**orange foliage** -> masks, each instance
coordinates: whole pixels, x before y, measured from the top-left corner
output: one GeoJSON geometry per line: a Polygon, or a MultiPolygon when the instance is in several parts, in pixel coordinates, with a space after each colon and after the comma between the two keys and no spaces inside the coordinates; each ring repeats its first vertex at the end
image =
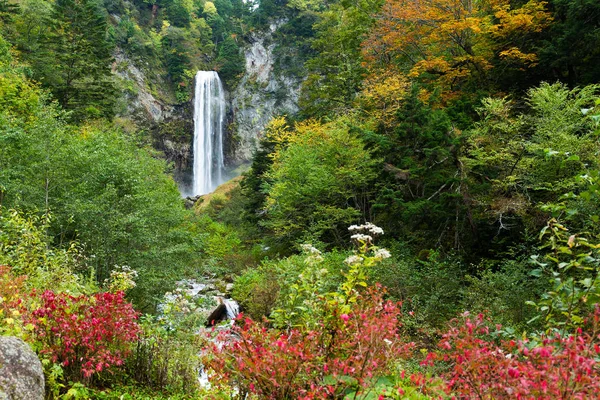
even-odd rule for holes
{"type": "Polygon", "coordinates": [[[472,1],[462,0],[388,0],[384,7],[374,30],[363,44],[363,53],[370,66],[381,66],[390,62],[400,67],[409,77],[439,82],[447,93],[457,89],[463,79],[470,77],[475,73],[482,73],[491,67],[489,60],[491,56],[481,35],[487,28],[490,9],[482,10],[472,1]]]}
{"type": "Polygon", "coordinates": [[[435,83],[440,87],[445,98],[452,97],[466,81],[473,80],[481,81],[487,79],[487,73],[492,67],[492,60],[494,56],[531,65],[537,60],[535,54],[522,50],[523,40],[519,35],[538,32],[547,27],[551,20],[550,14],[545,9],[546,3],[538,0],[532,0],[520,8],[512,11],[508,0],[387,0],[370,35],[363,43],[363,52],[368,68],[374,76],[379,75],[382,70],[397,69],[408,77],[427,83],[435,83]]]}

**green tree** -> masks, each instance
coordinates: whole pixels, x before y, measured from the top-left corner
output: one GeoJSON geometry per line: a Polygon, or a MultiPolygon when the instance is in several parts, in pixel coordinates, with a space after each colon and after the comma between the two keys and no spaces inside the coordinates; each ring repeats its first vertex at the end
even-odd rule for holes
{"type": "Polygon", "coordinates": [[[260,141],[258,150],[253,154],[251,169],[245,174],[241,184],[245,200],[244,205],[245,211],[244,218],[252,224],[258,225],[264,210],[267,194],[265,188],[269,183],[267,175],[273,164],[273,160],[272,156],[276,148],[276,142],[271,139],[277,129],[288,129],[284,119],[276,118],[271,121],[269,125],[265,128],[265,134],[260,141]]]}
{"type": "Polygon", "coordinates": [[[166,33],[161,42],[164,54],[165,62],[169,76],[172,82],[177,84],[185,80],[185,71],[189,68],[190,62],[190,54],[187,44],[188,32],[182,28],[172,27],[168,27],[166,33]]]}
{"type": "Polygon", "coordinates": [[[580,191],[582,183],[581,176],[597,170],[599,165],[597,155],[599,148],[596,136],[597,125],[592,110],[598,98],[599,87],[594,85],[572,90],[561,84],[544,84],[529,90],[526,98],[528,109],[521,111],[518,103],[506,99],[486,99],[480,109],[481,120],[467,135],[467,144],[461,162],[467,171],[468,185],[476,207],[475,217],[480,227],[488,226],[488,233],[478,232],[483,240],[501,239],[520,240],[523,231],[537,232],[545,225],[548,214],[541,214],[541,206],[558,203],[567,193],[580,191]]]}
{"type": "Polygon", "coordinates": [[[234,79],[238,77],[238,75],[245,71],[244,57],[241,53],[240,48],[234,39],[230,35],[218,46],[216,63],[219,67],[219,74],[225,81],[231,84],[234,79]]]}
{"type": "Polygon", "coordinates": [[[310,239],[320,240],[328,243],[343,244],[346,240],[348,226],[352,223],[365,218],[371,182],[375,175],[373,169],[375,162],[361,140],[351,133],[346,121],[340,120],[323,125],[313,122],[297,124],[293,132],[283,130],[282,133],[289,138],[289,143],[275,152],[273,165],[267,175],[269,181],[266,185],[267,197],[263,225],[273,233],[276,242],[289,245],[310,239]]]}
{"type": "Polygon", "coordinates": [[[460,248],[466,245],[464,236],[469,230],[464,208],[466,190],[462,183],[460,166],[457,160],[460,143],[458,133],[454,128],[445,110],[435,109],[419,98],[420,88],[414,85],[396,114],[392,127],[366,137],[384,160],[380,174],[378,195],[374,208],[377,223],[387,229],[400,234],[421,248],[434,245],[449,248],[460,248]]]}
{"type": "Polygon", "coordinates": [[[594,0],[553,0],[549,2],[554,12],[554,22],[545,40],[540,43],[540,74],[550,80],[560,79],[570,85],[597,83],[600,79],[600,72],[597,67],[600,62],[600,3],[594,0]]]}
{"type": "Polygon", "coordinates": [[[45,47],[33,60],[36,77],[49,88],[64,108],[73,112],[73,119],[78,120],[88,117],[112,117],[115,98],[115,90],[111,75],[112,46],[107,39],[107,27],[105,14],[93,0],[57,0],[54,4],[51,18],[48,22],[50,29],[45,47]]]}
{"type": "Polygon", "coordinates": [[[164,0],[160,2],[161,6],[166,8],[166,12],[168,19],[174,26],[181,27],[187,27],[191,21],[193,14],[194,2],[190,0],[164,0]]]}
{"type": "Polygon", "coordinates": [[[377,11],[384,2],[378,0],[362,0],[352,3],[344,2],[334,4],[321,14],[321,20],[315,24],[316,36],[313,42],[313,47],[317,53],[315,57],[307,61],[305,65],[309,75],[303,85],[300,103],[303,112],[308,116],[322,116],[333,113],[343,113],[349,110],[356,95],[360,90],[363,77],[366,72],[363,63],[360,47],[365,35],[374,22],[373,13],[377,11]]]}
{"type": "Polygon", "coordinates": [[[20,6],[21,12],[15,22],[15,28],[18,34],[15,40],[15,44],[18,49],[22,51],[25,59],[30,59],[37,53],[43,50],[42,47],[47,39],[49,27],[47,22],[51,20],[52,8],[52,4],[43,0],[26,0],[20,6]]]}

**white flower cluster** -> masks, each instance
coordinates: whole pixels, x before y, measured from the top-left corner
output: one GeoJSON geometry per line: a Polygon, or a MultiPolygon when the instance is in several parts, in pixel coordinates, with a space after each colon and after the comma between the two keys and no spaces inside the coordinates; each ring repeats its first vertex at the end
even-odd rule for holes
{"type": "Polygon", "coordinates": [[[135,279],[138,277],[138,272],[130,267],[126,265],[121,266],[115,265],[114,269],[110,272],[110,277],[104,281],[105,286],[107,286],[109,291],[113,292],[118,291],[125,291],[129,289],[134,288],[136,285],[135,279]]]}
{"type": "Polygon", "coordinates": [[[378,260],[381,260],[386,259],[391,257],[391,253],[386,249],[382,248],[378,248],[380,249],[375,250],[373,257],[378,260]]]}
{"type": "Polygon", "coordinates": [[[302,244],[301,247],[304,253],[308,255],[307,259],[306,257],[306,262],[310,264],[315,263],[317,263],[323,261],[324,259],[321,254],[321,251],[309,244],[302,244]]]}
{"type": "Polygon", "coordinates": [[[368,243],[372,242],[373,239],[372,236],[358,233],[351,236],[351,239],[355,240],[359,242],[368,242],[368,243]]]}
{"type": "Polygon", "coordinates": [[[304,252],[308,254],[315,255],[320,255],[321,253],[318,249],[313,246],[309,244],[302,244],[301,247],[304,252]]]}
{"type": "Polygon", "coordinates": [[[384,233],[383,229],[369,222],[366,223],[361,225],[352,225],[347,229],[351,232],[364,232],[369,233],[372,235],[383,235],[384,233]]]}
{"type": "Polygon", "coordinates": [[[352,255],[345,259],[345,263],[351,266],[352,265],[358,264],[362,262],[363,261],[363,257],[356,255],[352,255]]]}

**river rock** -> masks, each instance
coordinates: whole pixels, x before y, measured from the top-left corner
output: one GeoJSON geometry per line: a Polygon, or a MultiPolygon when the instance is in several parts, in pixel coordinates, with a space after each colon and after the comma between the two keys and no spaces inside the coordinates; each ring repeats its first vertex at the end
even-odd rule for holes
{"type": "Polygon", "coordinates": [[[27,344],[20,339],[15,337],[5,336],[0,336],[0,400],[44,400],[44,378],[42,366],[40,360],[27,344]]]}

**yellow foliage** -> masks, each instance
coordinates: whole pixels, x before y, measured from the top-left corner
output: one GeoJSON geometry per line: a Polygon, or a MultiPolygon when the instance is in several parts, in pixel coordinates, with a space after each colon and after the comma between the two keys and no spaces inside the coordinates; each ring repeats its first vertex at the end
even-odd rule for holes
{"type": "Polygon", "coordinates": [[[15,116],[24,117],[28,119],[32,119],[34,114],[33,110],[39,106],[40,102],[40,98],[36,87],[30,83],[21,75],[9,72],[4,73],[0,73],[0,106],[4,110],[15,116]]]}
{"type": "Polygon", "coordinates": [[[269,155],[275,164],[279,161],[281,153],[290,145],[301,141],[307,143],[313,143],[318,142],[323,139],[326,135],[324,127],[321,123],[315,120],[309,120],[295,123],[293,130],[288,126],[284,116],[273,118],[265,129],[265,134],[268,139],[274,143],[274,152],[269,155]]]}
{"type": "Polygon", "coordinates": [[[207,1],[204,6],[203,12],[206,14],[215,15],[217,14],[217,9],[213,2],[207,1]]]}
{"type": "Polygon", "coordinates": [[[277,117],[273,118],[265,128],[265,136],[271,141],[275,143],[275,151],[269,155],[275,162],[277,160],[282,149],[286,147],[288,143],[293,142],[294,132],[290,130],[285,120],[285,117],[277,117]]]}
{"type": "Polygon", "coordinates": [[[311,118],[310,120],[299,122],[295,124],[295,128],[296,140],[311,145],[317,144],[322,142],[327,139],[330,135],[328,130],[331,129],[329,125],[324,125],[320,122],[311,118]]]}
{"type": "Polygon", "coordinates": [[[417,62],[410,71],[408,76],[412,78],[416,78],[426,72],[433,74],[444,75],[450,71],[451,67],[448,61],[441,57],[435,57],[422,60],[417,62]]]}
{"type": "Polygon", "coordinates": [[[404,75],[386,71],[382,71],[381,73],[373,74],[366,79],[364,83],[364,88],[358,100],[363,103],[362,108],[368,112],[375,119],[384,124],[384,126],[390,126],[393,122],[398,111],[408,91],[409,83],[408,79],[404,75]]]}
{"type": "Polygon", "coordinates": [[[312,119],[295,123],[293,129],[288,126],[284,117],[273,118],[267,126],[265,132],[268,139],[275,143],[274,152],[269,155],[272,159],[275,165],[278,163],[282,152],[291,145],[295,143],[302,143],[310,145],[318,144],[326,140],[329,136],[328,130],[331,129],[331,126],[312,119]]]}
{"type": "Polygon", "coordinates": [[[500,22],[490,27],[490,33],[497,38],[507,38],[514,35],[522,35],[526,33],[536,32],[540,32],[545,28],[549,26],[553,19],[550,12],[546,10],[547,1],[530,0],[528,3],[517,9],[511,10],[508,3],[494,7],[495,12],[495,16],[500,22]]]}
{"type": "Polygon", "coordinates": [[[292,135],[286,122],[285,117],[276,117],[271,120],[265,128],[265,134],[268,139],[276,143],[283,143],[287,142],[292,135]]]}
{"type": "Polygon", "coordinates": [[[521,52],[518,48],[514,47],[503,51],[498,54],[501,58],[513,60],[533,66],[537,63],[538,58],[535,53],[525,53],[521,52]]]}

